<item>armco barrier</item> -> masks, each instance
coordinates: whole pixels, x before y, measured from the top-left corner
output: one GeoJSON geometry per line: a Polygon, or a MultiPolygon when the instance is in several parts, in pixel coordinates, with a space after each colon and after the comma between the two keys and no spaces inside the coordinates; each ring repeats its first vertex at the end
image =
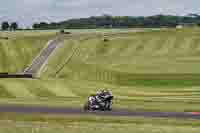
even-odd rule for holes
{"type": "Polygon", "coordinates": [[[16,74],[12,73],[14,74],[8,73],[0,73],[0,78],[33,78],[33,75],[32,74],[22,73],[18,73],[16,74]]]}

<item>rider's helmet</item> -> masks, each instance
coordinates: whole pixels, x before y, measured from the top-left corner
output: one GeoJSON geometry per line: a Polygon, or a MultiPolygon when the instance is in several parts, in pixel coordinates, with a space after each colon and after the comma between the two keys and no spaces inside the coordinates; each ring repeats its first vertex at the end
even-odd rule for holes
{"type": "Polygon", "coordinates": [[[96,95],[101,95],[102,94],[102,90],[98,91],[97,90],[96,95]]]}
{"type": "Polygon", "coordinates": [[[106,89],[102,90],[103,94],[106,95],[112,95],[111,91],[107,90],[109,89],[106,89]]]}
{"type": "Polygon", "coordinates": [[[100,100],[103,100],[107,92],[105,89],[101,89],[101,90],[96,92],[96,98],[100,100]]]}

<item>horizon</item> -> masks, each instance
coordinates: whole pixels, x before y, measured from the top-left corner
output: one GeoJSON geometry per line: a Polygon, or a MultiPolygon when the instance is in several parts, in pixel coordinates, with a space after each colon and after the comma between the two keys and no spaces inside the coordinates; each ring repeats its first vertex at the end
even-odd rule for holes
{"type": "Polygon", "coordinates": [[[180,17],[189,16],[193,16],[197,15],[200,16],[200,14],[192,13],[188,13],[190,14],[180,15],[164,14],[158,14],[146,16],[115,16],[108,14],[104,14],[96,16],[81,17],[77,18],[79,17],[75,18],[71,18],[63,20],[57,21],[44,21],[46,20],[40,21],[36,21],[32,23],[28,26],[24,25],[26,26],[21,25],[21,23],[17,21],[1,21],[4,22],[8,22],[10,24],[14,22],[16,22],[18,24],[19,28],[26,29],[32,29],[33,24],[38,24],[43,23],[43,22],[48,24],[53,23],[58,23],[67,21],[73,19],[80,19],[85,18],[96,17],[100,17],[105,15],[113,17],[144,17],[159,16],[159,15],[166,16],[175,16],[180,17]]]}
{"type": "Polygon", "coordinates": [[[56,22],[65,21],[71,19],[81,18],[85,18],[93,16],[100,16],[103,14],[108,14],[114,16],[150,16],[162,14],[181,16],[186,15],[192,13],[196,13],[196,14],[200,13],[200,10],[198,6],[200,3],[200,1],[192,0],[189,1],[185,0],[175,0],[171,1],[163,0],[151,0],[147,1],[143,0],[137,0],[133,1],[127,0],[115,2],[111,0],[103,0],[99,1],[95,0],[42,0],[44,1],[36,0],[9,0],[1,2],[3,3],[0,6],[0,22],[7,21],[11,22],[15,21],[19,23],[20,27],[30,27],[35,22],[56,22]]]}

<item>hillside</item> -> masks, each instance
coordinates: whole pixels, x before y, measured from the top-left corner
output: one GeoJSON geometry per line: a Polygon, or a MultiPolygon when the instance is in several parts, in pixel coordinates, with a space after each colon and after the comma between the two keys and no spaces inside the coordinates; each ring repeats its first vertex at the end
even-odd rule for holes
{"type": "MultiPolygon", "coordinates": [[[[199,68],[200,66],[199,58],[200,56],[200,29],[185,29],[179,30],[167,29],[169,30],[156,31],[140,32],[136,33],[132,32],[129,32],[125,34],[117,34],[109,35],[105,37],[101,36],[94,37],[94,36],[90,38],[82,36],[82,38],[76,39],[66,39],[65,44],[59,49],[57,51],[54,56],[50,58],[48,64],[44,69],[41,75],[44,77],[59,78],[80,79],[96,81],[102,81],[111,82],[135,79],[136,76],[134,74],[143,74],[143,77],[140,75],[140,78],[144,78],[149,74],[157,75],[156,78],[162,78],[162,74],[174,74],[170,77],[181,79],[179,78],[184,78],[184,73],[188,78],[197,76],[198,79],[200,72],[199,68]]],[[[154,77],[150,75],[150,79],[154,77]]]]}

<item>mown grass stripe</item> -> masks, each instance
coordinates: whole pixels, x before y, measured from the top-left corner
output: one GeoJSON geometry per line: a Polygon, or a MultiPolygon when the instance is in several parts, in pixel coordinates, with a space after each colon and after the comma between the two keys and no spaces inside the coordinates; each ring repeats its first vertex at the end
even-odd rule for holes
{"type": "Polygon", "coordinates": [[[46,88],[43,88],[42,86],[39,88],[29,88],[29,91],[33,94],[38,97],[54,98],[56,98],[56,97],[55,93],[54,93],[50,91],[46,88]]]}
{"type": "Polygon", "coordinates": [[[6,89],[6,87],[0,84],[0,98],[15,98],[15,96],[6,89]]]}

